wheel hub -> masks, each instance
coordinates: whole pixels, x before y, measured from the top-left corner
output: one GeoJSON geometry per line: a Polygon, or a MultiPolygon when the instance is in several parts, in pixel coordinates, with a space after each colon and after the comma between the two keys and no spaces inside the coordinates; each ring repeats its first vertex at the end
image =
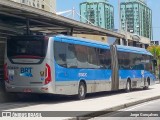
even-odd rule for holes
{"type": "Polygon", "coordinates": [[[80,89],[80,95],[83,96],[84,94],[84,88],[81,84],[80,89]]]}

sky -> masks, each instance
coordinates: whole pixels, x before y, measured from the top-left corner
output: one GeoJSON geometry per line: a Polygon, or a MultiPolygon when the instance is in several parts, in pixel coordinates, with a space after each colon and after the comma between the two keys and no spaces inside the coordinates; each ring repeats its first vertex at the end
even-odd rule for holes
{"type": "MultiPolygon", "coordinates": [[[[149,7],[152,11],[152,18],[153,34],[153,40],[160,41],[160,0],[146,0],[147,3],[149,7]]],[[[59,12],[69,10],[71,10],[73,7],[74,5],[76,12],[80,13],[79,12],[79,5],[81,2],[85,2],[87,0],[57,0],[57,4],[56,8],[57,7],[56,11],[59,12]]],[[[118,0],[108,0],[110,4],[114,6],[114,15],[115,19],[114,23],[115,25],[115,29],[118,29],[119,25],[118,7],[118,0]]],[[[75,17],[78,21],[79,17],[78,15],[77,15],[75,17]]],[[[119,0],[122,1],[124,0],[119,0]]]]}

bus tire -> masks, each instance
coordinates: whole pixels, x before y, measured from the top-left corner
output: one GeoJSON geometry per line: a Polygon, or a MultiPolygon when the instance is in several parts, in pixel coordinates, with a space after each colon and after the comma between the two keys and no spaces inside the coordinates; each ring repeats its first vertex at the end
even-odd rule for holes
{"type": "Polygon", "coordinates": [[[144,85],[143,89],[146,90],[149,88],[150,83],[150,79],[148,78],[146,83],[145,81],[145,87],[144,85]]]}
{"type": "Polygon", "coordinates": [[[131,90],[131,81],[129,80],[127,80],[125,92],[130,92],[131,90]]]}
{"type": "Polygon", "coordinates": [[[86,93],[86,86],[84,82],[80,82],[79,85],[78,89],[78,93],[77,97],[80,101],[81,100],[85,99],[86,93]]]}

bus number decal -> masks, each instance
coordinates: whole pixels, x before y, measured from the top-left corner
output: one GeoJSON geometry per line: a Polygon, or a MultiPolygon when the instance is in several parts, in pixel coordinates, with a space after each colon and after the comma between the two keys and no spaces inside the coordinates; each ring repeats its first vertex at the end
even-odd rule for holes
{"type": "Polygon", "coordinates": [[[30,67],[26,68],[20,68],[20,76],[27,77],[33,77],[32,72],[32,68],[30,67]]]}
{"type": "Polygon", "coordinates": [[[79,73],[78,76],[81,77],[87,77],[87,73],[79,73]]]}

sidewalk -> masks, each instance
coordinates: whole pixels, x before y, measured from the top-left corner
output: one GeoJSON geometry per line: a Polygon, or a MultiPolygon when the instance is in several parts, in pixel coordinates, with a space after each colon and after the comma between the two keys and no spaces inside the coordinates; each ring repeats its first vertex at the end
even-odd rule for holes
{"type": "Polygon", "coordinates": [[[129,93],[121,92],[116,94],[108,95],[101,97],[95,98],[97,97],[88,98],[84,100],[80,101],[72,101],[61,103],[46,103],[25,107],[18,108],[14,109],[6,110],[9,111],[80,111],[73,114],[76,116],[81,116],[88,115],[93,117],[96,115],[97,116],[101,114],[102,113],[97,111],[113,111],[128,107],[134,105],[152,100],[160,98],[160,84],[156,84],[152,86],[150,86],[149,90],[132,90],[134,91],[129,93]]]}
{"type": "Polygon", "coordinates": [[[156,84],[159,84],[160,82],[159,78],[158,80],[155,81],[156,84]]]}

